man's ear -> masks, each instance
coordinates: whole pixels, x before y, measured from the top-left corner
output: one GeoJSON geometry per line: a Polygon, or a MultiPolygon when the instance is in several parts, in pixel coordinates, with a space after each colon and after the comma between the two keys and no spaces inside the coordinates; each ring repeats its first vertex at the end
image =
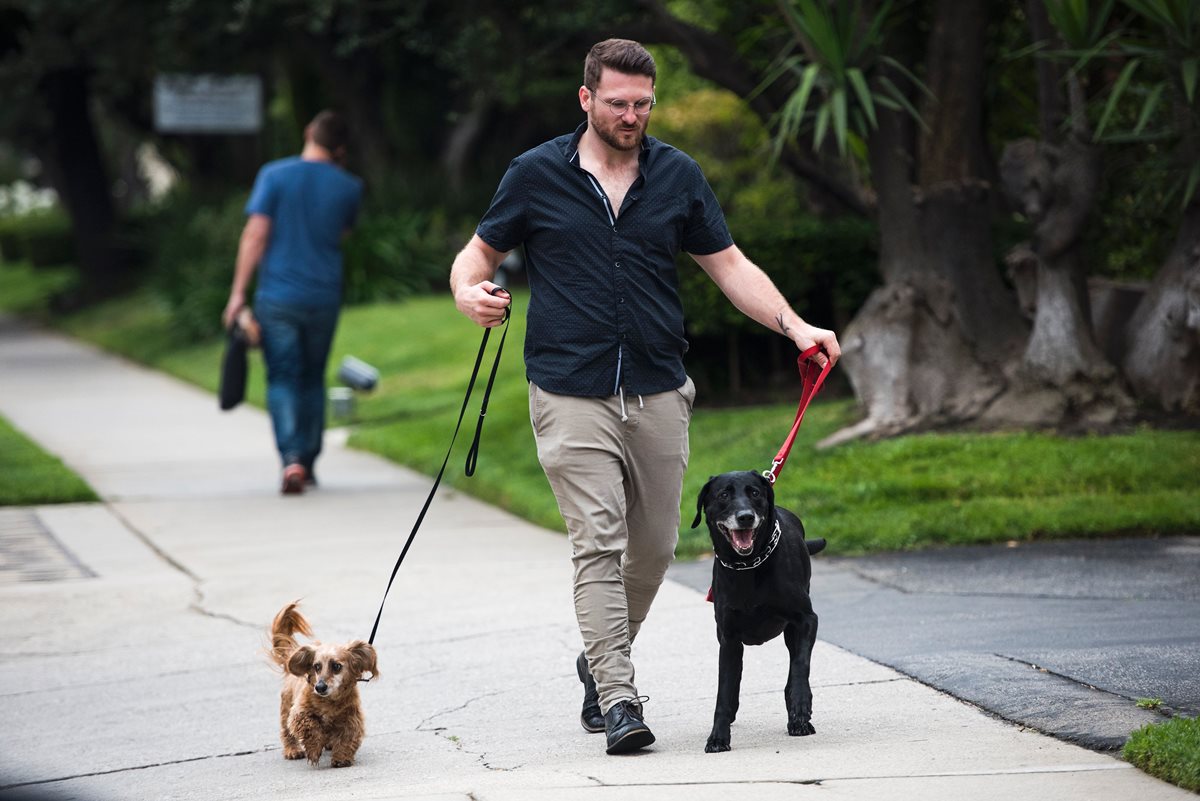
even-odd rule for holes
{"type": "Polygon", "coordinates": [[[708,482],[703,486],[698,495],[697,500],[697,510],[696,515],[691,525],[692,529],[698,527],[702,519],[703,507],[706,501],[708,493],[714,477],[710,476],[708,482]]]}
{"type": "Polygon", "coordinates": [[[315,657],[315,649],[307,644],[296,649],[289,658],[287,664],[287,668],[288,672],[294,675],[304,677],[312,667],[315,657]]]}

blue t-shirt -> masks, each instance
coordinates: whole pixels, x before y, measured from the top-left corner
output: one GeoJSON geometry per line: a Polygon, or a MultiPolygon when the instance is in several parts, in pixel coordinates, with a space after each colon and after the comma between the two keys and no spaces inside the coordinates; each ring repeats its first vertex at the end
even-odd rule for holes
{"type": "Polygon", "coordinates": [[[304,160],[297,156],[269,162],[260,169],[245,209],[246,214],[262,214],[271,218],[270,239],[260,267],[255,299],[308,307],[338,306],[341,300],[342,274],[341,240],[344,231],[353,225],[360,206],[363,190],[362,181],[332,163],[304,160]]]}

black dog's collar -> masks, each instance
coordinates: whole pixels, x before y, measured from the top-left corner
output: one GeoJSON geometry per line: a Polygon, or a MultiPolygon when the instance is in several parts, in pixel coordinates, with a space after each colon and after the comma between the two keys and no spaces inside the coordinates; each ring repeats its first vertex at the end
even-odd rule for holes
{"type": "Polygon", "coordinates": [[[774,531],[766,550],[751,562],[735,562],[731,564],[717,557],[721,565],[729,569],[738,571],[754,569],[758,567],[762,564],[770,557],[777,546],[781,536],[781,527],[778,519],[776,516],[774,531]]]}

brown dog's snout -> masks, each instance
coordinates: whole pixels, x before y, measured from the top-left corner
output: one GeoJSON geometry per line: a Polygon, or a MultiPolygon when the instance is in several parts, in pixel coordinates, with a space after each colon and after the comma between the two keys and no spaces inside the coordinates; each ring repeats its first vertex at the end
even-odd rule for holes
{"type": "Polygon", "coordinates": [[[318,679],[315,685],[315,690],[318,694],[323,696],[327,693],[329,689],[327,684],[324,679],[318,679]]]}

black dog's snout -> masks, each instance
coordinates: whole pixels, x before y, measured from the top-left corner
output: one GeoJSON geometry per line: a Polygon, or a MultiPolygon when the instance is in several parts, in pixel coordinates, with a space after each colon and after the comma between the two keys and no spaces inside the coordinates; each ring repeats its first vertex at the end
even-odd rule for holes
{"type": "Polygon", "coordinates": [[[749,510],[738,511],[735,518],[739,526],[743,528],[750,528],[754,526],[756,516],[754,512],[749,510]]]}

